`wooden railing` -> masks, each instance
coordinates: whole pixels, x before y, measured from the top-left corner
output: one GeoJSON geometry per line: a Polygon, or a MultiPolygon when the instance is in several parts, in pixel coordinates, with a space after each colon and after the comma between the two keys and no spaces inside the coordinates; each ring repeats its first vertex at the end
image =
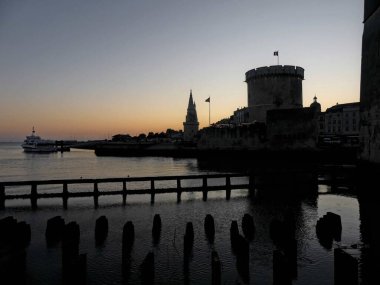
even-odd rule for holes
{"type": "Polygon", "coordinates": [[[95,207],[98,207],[98,200],[99,196],[112,195],[118,195],[122,196],[123,204],[126,204],[127,195],[147,194],[151,194],[151,203],[154,203],[156,194],[173,193],[177,193],[177,202],[181,202],[181,194],[184,192],[203,192],[203,201],[207,201],[207,195],[209,191],[217,191],[226,190],[226,199],[229,200],[231,196],[231,191],[237,189],[253,189],[253,180],[246,174],[211,174],[209,175],[166,176],[152,177],[136,177],[114,178],[90,179],[69,179],[47,180],[20,181],[4,182],[0,182],[0,209],[5,209],[5,200],[14,199],[30,199],[32,208],[37,208],[37,200],[41,198],[63,198],[63,208],[67,208],[68,199],[74,197],[93,197],[95,207]],[[92,192],[69,191],[69,184],[93,184],[93,190],[92,192]],[[62,192],[54,193],[39,192],[37,187],[43,185],[62,185],[62,192]],[[19,186],[30,186],[30,193],[24,194],[10,194],[4,191],[19,186]],[[101,191],[98,186],[105,183],[120,183],[121,189],[117,190],[101,191]],[[145,182],[150,183],[150,188],[134,189],[128,189],[128,183],[133,182],[145,182]],[[176,181],[176,187],[162,188],[156,188],[156,181],[176,181]],[[202,186],[197,186],[183,187],[181,182],[185,180],[202,180],[202,186]],[[214,178],[224,179],[225,183],[222,185],[210,186],[207,179],[216,179],[214,178]],[[249,178],[249,183],[235,184],[231,184],[231,178],[249,178]]]}

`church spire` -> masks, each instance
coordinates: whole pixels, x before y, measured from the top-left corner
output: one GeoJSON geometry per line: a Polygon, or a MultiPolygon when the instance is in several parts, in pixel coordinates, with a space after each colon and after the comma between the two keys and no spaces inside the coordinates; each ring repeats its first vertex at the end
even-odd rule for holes
{"type": "Polygon", "coordinates": [[[186,121],[183,123],[184,127],[184,139],[185,141],[189,141],[193,140],[194,137],[198,131],[199,128],[199,124],[197,116],[196,107],[195,103],[192,96],[192,90],[190,90],[190,93],[188,105],[186,117],[186,121]]]}
{"type": "Polygon", "coordinates": [[[190,94],[188,106],[188,110],[192,108],[193,108],[194,104],[194,103],[192,95],[192,90],[190,90],[190,94]]]}

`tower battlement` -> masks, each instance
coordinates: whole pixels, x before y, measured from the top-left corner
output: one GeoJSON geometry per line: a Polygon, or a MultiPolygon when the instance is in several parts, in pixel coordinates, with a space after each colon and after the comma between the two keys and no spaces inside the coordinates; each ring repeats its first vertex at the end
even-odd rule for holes
{"type": "Polygon", "coordinates": [[[269,66],[261,67],[253,69],[250,70],[245,73],[246,77],[246,82],[252,79],[253,79],[261,77],[284,76],[289,76],[296,77],[303,80],[304,78],[304,69],[301,67],[289,65],[275,65],[273,66],[269,66]]]}

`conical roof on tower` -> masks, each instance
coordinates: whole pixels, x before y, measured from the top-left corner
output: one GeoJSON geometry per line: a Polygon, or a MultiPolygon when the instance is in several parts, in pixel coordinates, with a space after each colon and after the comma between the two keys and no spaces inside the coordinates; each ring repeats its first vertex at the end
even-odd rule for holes
{"type": "Polygon", "coordinates": [[[184,139],[185,141],[189,141],[193,140],[198,131],[199,127],[199,123],[198,121],[196,109],[196,105],[193,99],[192,94],[192,90],[190,90],[189,102],[188,105],[186,117],[186,121],[183,123],[184,127],[184,139]]]}
{"type": "Polygon", "coordinates": [[[192,90],[190,90],[190,94],[188,106],[188,109],[191,109],[195,107],[195,104],[193,100],[192,94],[192,90]]]}
{"type": "Polygon", "coordinates": [[[196,105],[193,99],[192,94],[192,90],[190,90],[189,102],[188,105],[186,119],[186,123],[198,123],[196,108],[196,105]]]}

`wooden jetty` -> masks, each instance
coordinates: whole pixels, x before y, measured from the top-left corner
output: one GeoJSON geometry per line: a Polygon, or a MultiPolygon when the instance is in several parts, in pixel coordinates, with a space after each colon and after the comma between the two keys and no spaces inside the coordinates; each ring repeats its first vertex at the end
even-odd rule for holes
{"type": "Polygon", "coordinates": [[[32,208],[37,208],[37,200],[43,198],[62,198],[63,202],[63,207],[67,209],[67,203],[69,198],[78,197],[93,197],[95,207],[98,207],[98,200],[99,196],[114,195],[120,195],[124,204],[126,204],[126,199],[128,195],[150,194],[151,198],[151,203],[154,204],[156,194],[173,193],[177,193],[177,202],[181,202],[181,194],[184,192],[203,192],[203,201],[207,201],[207,195],[209,191],[226,191],[226,200],[230,199],[232,190],[241,189],[253,189],[253,180],[246,174],[209,174],[207,175],[168,176],[152,177],[135,177],[113,178],[91,179],[69,179],[47,180],[18,181],[4,182],[0,182],[0,209],[4,209],[6,200],[15,199],[30,199],[32,208]],[[46,193],[46,191],[38,191],[38,187],[43,185],[62,185],[62,192],[54,193],[46,193]],[[89,184],[93,186],[93,191],[69,191],[69,186],[74,184],[89,184]],[[24,194],[10,194],[4,191],[19,186],[26,186],[30,187],[30,193],[24,194]],[[147,182],[150,187],[139,189],[128,189],[128,183],[132,182],[147,182]],[[159,181],[176,181],[176,187],[162,188],[157,188],[155,183],[159,181]],[[181,182],[185,180],[198,180],[202,181],[201,186],[183,187],[181,182]],[[115,183],[115,188],[120,190],[100,191],[100,185],[106,183],[115,183]],[[249,183],[232,184],[230,178],[248,178],[249,183]],[[208,184],[209,179],[215,179],[218,178],[224,180],[224,184],[212,186],[208,184]]]}

